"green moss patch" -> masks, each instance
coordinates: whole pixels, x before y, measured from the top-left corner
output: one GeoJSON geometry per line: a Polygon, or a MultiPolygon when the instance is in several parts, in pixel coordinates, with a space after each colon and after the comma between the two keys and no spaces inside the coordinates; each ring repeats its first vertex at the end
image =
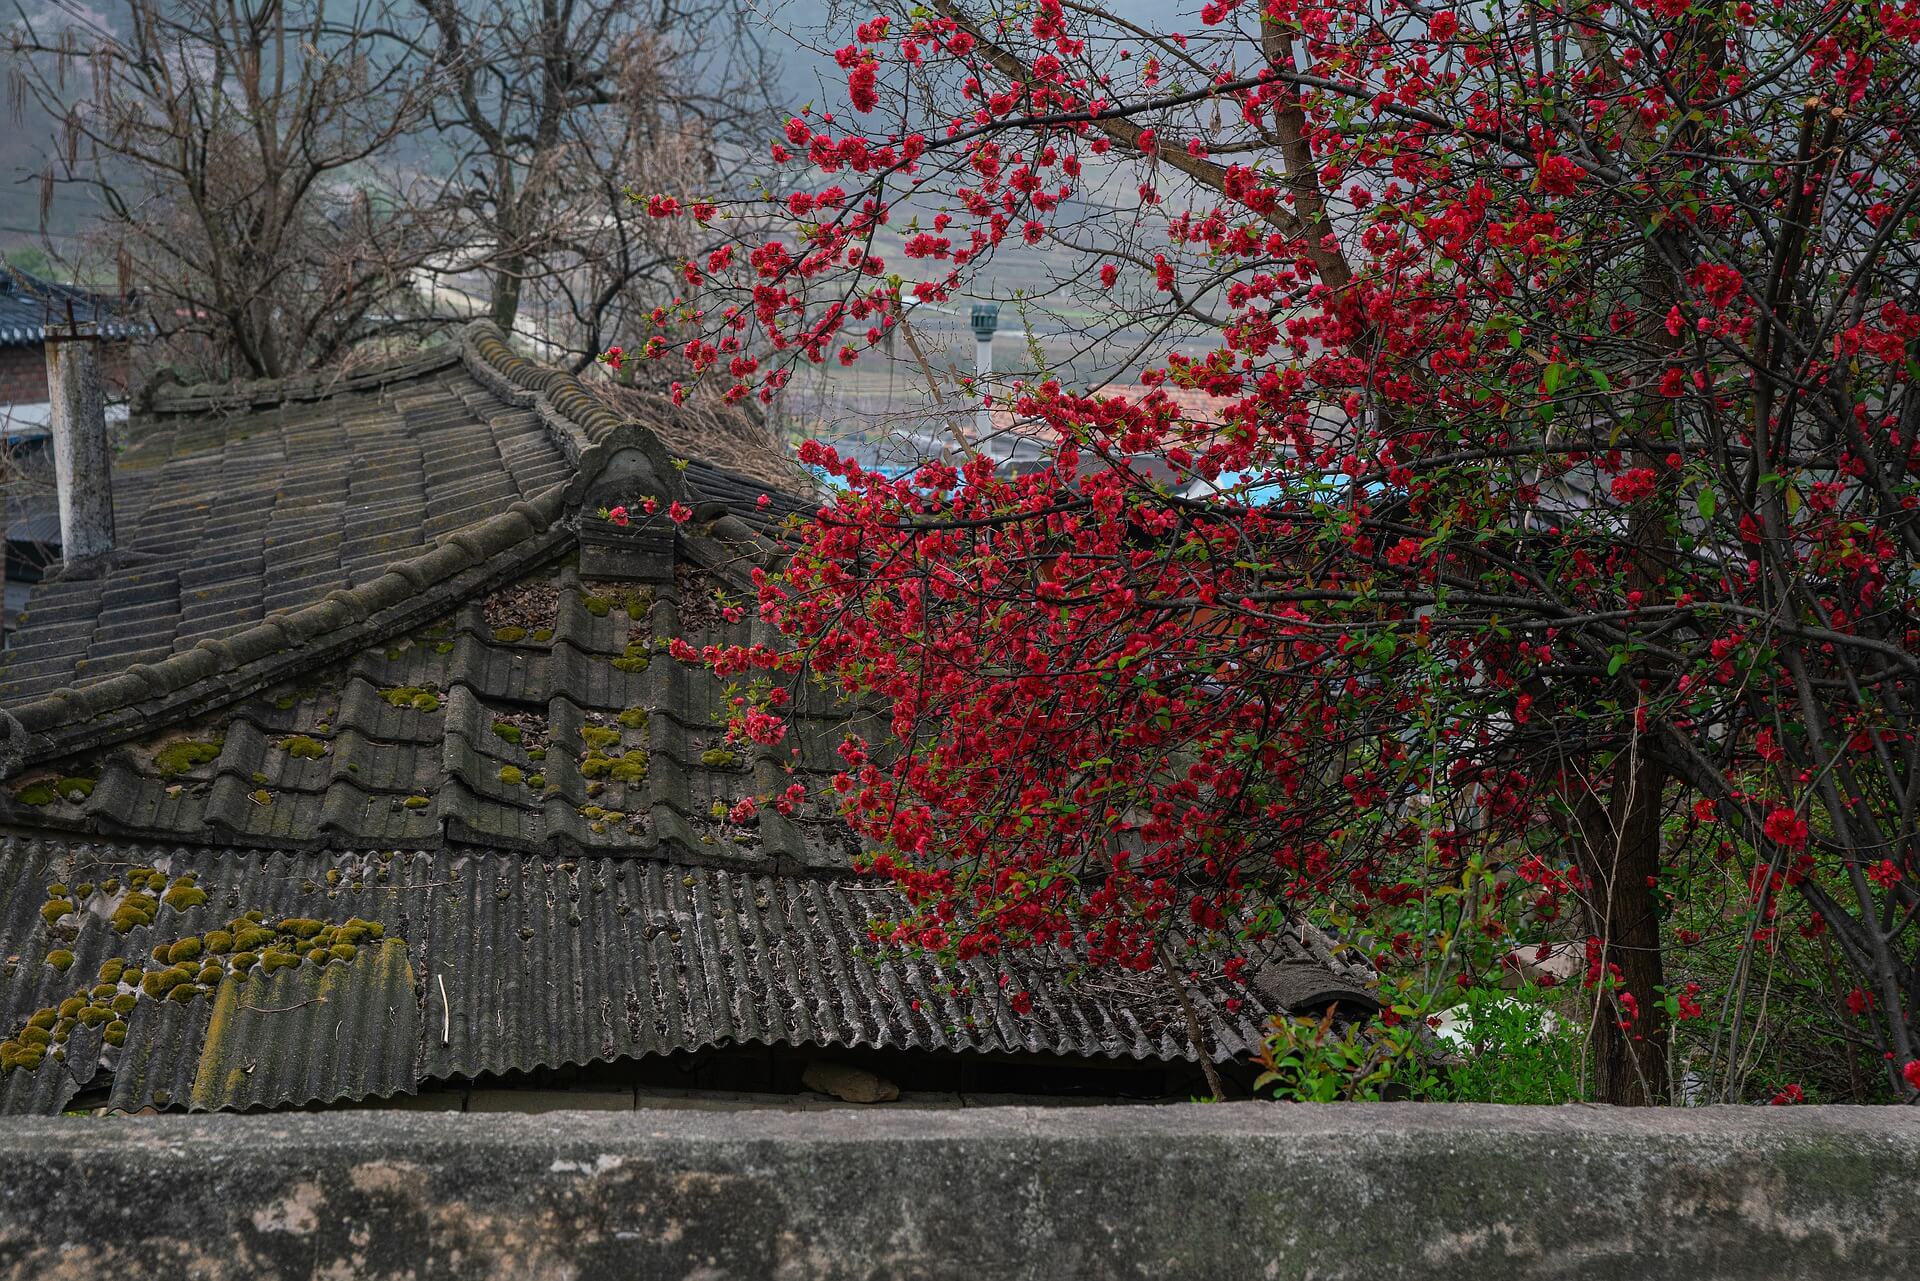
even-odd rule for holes
{"type": "Polygon", "coordinates": [[[392,707],[431,713],[440,709],[441,703],[438,695],[432,688],[407,686],[380,690],[380,696],[392,707]]]}
{"type": "Polygon", "coordinates": [[[173,743],[157,751],[153,758],[154,764],[161,774],[169,777],[189,772],[216,759],[223,746],[223,740],[218,738],[206,740],[185,740],[173,743]]]}
{"type": "MultiPolygon", "coordinates": [[[[245,975],[257,966],[268,973],[305,964],[318,967],[354,961],[366,944],[384,939],[382,923],[354,917],[338,923],[297,916],[268,921],[265,913],[254,909],[206,932],[159,940],[148,949],[154,960],[150,967],[111,957],[98,966],[97,977],[83,983],[56,1004],[34,1011],[0,1046],[0,1072],[35,1069],[48,1059],[63,1060],[70,1035],[78,1028],[97,1029],[108,1046],[124,1046],[131,1018],[142,999],[186,1005],[215,993],[229,976],[245,975]]],[[[115,926],[124,933],[151,922],[162,905],[183,910],[209,901],[191,873],[170,877],[155,867],[135,867],[125,874],[127,893],[115,909],[115,926]]],[[[76,963],[73,951],[61,948],[47,952],[46,964],[64,974],[76,963]]],[[[70,907],[74,896],[63,883],[52,884],[52,898],[70,907]]],[[[119,890],[118,880],[96,887],[109,895],[119,890]]]]}
{"type": "Polygon", "coordinates": [[[132,892],[116,907],[111,916],[111,923],[117,932],[124,934],[138,927],[151,923],[157,913],[158,900],[151,895],[141,892],[132,892]]]}
{"type": "Polygon", "coordinates": [[[645,641],[629,641],[622,655],[611,660],[611,664],[615,670],[630,673],[644,672],[650,667],[652,654],[650,644],[645,641]]]}
{"type": "MultiPolygon", "coordinates": [[[[327,746],[323,741],[304,735],[294,735],[280,740],[280,746],[290,756],[300,759],[318,759],[327,755],[327,746]]],[[[265,778],[256,778],[256,781],[265,782],[265,778]]]]}
{"type": "Polygon", "coordinates": [[[29,806],[42,807],[60,801],[79,803],[91,795],[97,783],[97,779],[83,775],[73,775],[50,779],[41,779],[27,783],[16,789],[13,794],[18,803],[29,806]]]}

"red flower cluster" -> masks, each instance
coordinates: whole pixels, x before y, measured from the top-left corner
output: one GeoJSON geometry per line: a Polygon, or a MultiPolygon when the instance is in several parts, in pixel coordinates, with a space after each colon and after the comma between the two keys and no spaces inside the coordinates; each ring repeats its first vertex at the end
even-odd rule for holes
{"type": "Polygon", "coordinates": [[[1611,493],[1616,500],[1625,503],[1633,503],[1652,496],[1657,488],[1656,474],[1652,468],[1640,467],[1630,470],[1614,478],[1611,484],[1611,493]]]}
{"type": "MultiPolygon", "coordinates": [[[[1089,247],[1051,292],[1108,337],[1210,317],[1213,340],[1151,360],[1125,395],[1040,376],[991,389],[994,420],[1048,455],[1018,476],[976,457],[883,476],[810,441],[799,458],[836,479],[818,519],[796,530],[785,568],[759,575],[757,609],[793,651],[672,645],[675,655],[754,682],[730,717],[735,740],[772,742],[802,667],[880,712],[848,749],[830,795],[914,907],[875,937],[972,956],[1053,945],[1144,970],[1167,939],[1254,936],[1329,903],[1382,966],[1426,964],[1420,933],[1397,922],[1474,865],[1501,876],[1479,936],[1553,927],[1572,896],[1621,895],[1611,919],[1657,919],[1674,887],[1663,871],[1626,878],[1566,814],[1648,805],[1683,816],[1689,859],[1729,864],[1754,890],[1755,948],[1835,931],[1864,991],[1883,993],[1912,967],[1915,821],[1905,769],[1918,738],[1909,655],[1920,651],[1920,579],[1908,527],[1920,501],[1908,355],[1920,332],[1895,256],[1919,238],[1920,148],[1899,114],[1920,67],[1906,10],[1838,24],[1812,0],[1735,8],[1748,57],[1702,60],[1696,41],[1629,41],[1569,10],[1428,9],[1207,0],[1205,56],[1171,31],[1151,46],[1088,9],[1040,0],[985,22],[964,3],[866,19],[837,55],[855,120],[900,111],[871,136],[810,108],[768,141],[786,183],[742,203],[737,242],[687,260],[687,296],[659,309],[645,357],[677,360],[727,398],[775,398],[804,365],[846,366],[892,345],[914,309],[962,307],[982,275],[1028,244],[1089,247]],[[1888,920],[1899,968],[1860,959],[1888,920]],[[1580,42],[1581,58],[1539,60],[1541,40],[1580,42]],[[1203,113],[1189,73],[1211,65],[1203,113]],[[1127,192],[1125,218],[1088,217],[1127,192]]],[[[1599,938],[1587,969],[1625,1025],[1597,1031],[1628,1054],[1698,1014],[1699,992],[1659,982],[1599,938]]],[[[1863,1010],[1894,1064],[1911,1059],[1910,996],[1863,1010]]],[[[656,195],[648,212],[711,218],[713,199],[656,195]]],[[[1684,0],[1653,0],[1650,15],[1690,20],[1684,0]]]]}
{"type": "Polygon", "coordinates": [[[1776,807],[1768,813],[1764,822],[1763,830],[1767,839],[1790,851],[1796,851],[1805,847],[1809,837],[1809,827],[1805,820],[1792,810],[1784,807],[1776,807]]]}

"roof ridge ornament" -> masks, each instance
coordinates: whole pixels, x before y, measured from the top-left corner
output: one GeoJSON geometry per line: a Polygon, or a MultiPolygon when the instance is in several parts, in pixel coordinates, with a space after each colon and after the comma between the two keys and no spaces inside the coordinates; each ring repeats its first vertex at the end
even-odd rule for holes
{"type": "Polygon", "coordinates": [[[471,322],[463,332],[460,351],[471,375],[511,403],[535,409],[577,470],[569,500],[578,508],[615,505],[640,497],[653,497],[665,502],[688,499],[689,492],[681,470],[657,434],[641,421],[616,414],[590,393],[575,374],[533,361],[513,351],[504,332],[488,320],[471,322]]]}

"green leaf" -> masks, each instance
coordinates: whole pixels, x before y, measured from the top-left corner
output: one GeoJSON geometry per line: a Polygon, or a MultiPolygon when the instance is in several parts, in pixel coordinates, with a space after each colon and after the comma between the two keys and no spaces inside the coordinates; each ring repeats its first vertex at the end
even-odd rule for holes
{"type": "Polygon", "coordinates": [[[1717,498],[1715,492],[1710,489],[1703,489],[1697,494],[1696,507],[1698,512],[1702,519],[1711,520],[1716,510],[1717,498]]]}
{"type": "Polygon", "coordinates": [[[1559,362],[1555,362],[1548,365],[1543,375],[1542,385],[1548,396],[1556,393],[1566,371],[1566,366],[1559,362]]]}
{"type": "Polygon", "coordinates": [[[1607,670],[1609,676],[1617,675],[1625,663],[1626,655],[1623,651],[1613,655],[1609,663],[1607,670]]]}

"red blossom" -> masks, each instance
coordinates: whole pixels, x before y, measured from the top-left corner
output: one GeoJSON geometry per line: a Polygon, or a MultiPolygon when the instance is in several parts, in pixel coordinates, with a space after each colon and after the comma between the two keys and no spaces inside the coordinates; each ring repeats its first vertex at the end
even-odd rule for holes
{"type": "Polygon", "coordinates": [[[848,87],[850,101],[856,110],[864,113],[873,111],[878,106],[877,73],[877,64],[869,60],[858,65],[849,74],[848,87]]]}
{"type": "Polygon", "coordinates": [[[1809,839],[1809,826],[1797,813],[1786,807],[1776,807],[1767,814],[1763,828],[1766,838],[1790,851],[1802,849],[1809,839]]]}
{"type": "Polygon", "coordinates": [[[1657,488],[1657,475],[1651,468],[1641,467],[1632,469],[1615,478],[1611,485],[1611,493],[1616,500],[1625,503],[1636,502],[1652,496],[1657,488]]]}
{"type": "Polygon", "coordinates": [[[1550,155],[1540,158],[1535,185],[1539,191],[1551,195],[1570,196],[1576,193],[1586,176],[1586,169],[1576,161],[1563,155],[1550,155]]]}

